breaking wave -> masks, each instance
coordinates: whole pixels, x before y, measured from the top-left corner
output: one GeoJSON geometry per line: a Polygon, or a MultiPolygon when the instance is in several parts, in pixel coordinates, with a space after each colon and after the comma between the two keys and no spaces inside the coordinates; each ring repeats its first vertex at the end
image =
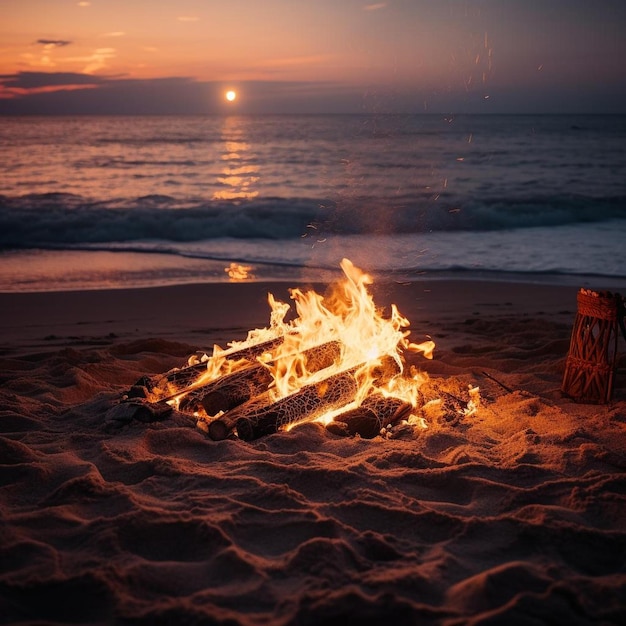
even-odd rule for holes
{"type": "Polygon", "coordinates": [[[397,234],[456,231],[491,231],[590,223],[626,218],[626,196],[598,198],[575,196],[496,199],[457,201],[451,196],[440,196],[437,200],[396,197],[392,200],[372,198],[354,198],[323,201],[305,198],[266,198],[238,202],[214,201],[186,203],[166,195],[144,196],[136,199],[103,202],[70,194],[32,194],[16,197],[0,196],[0,249],[42,248],[145,241],[188,242],[226,238],[245,239],[289,240],[313,233],[322,236],[329,234],[351,235],[362,234],[392,235],[397,234]]]}

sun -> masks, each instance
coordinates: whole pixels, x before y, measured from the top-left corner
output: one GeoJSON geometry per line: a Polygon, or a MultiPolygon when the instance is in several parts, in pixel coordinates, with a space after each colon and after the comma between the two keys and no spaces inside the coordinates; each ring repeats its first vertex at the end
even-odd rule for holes
{"type": "Polygon", "coordinates": [[[230,102],[234,102],[237,98],[237,94],[235,90],[230,90],[226,92],[225,96],[226,100],[230,102]]]}

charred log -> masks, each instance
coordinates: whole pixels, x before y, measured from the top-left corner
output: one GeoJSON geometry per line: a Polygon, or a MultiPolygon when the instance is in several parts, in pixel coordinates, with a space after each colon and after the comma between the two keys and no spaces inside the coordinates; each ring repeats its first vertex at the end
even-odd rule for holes
{"type": "Polygon", "coordinates": [[[346,372],[332,376],[317,384],[307,385],[296,393],[286,397],[270,405],[251,411],[247,411],[245,415],[238,418],[235,422],[238,436],[242,439],[248,441],[276,432],[282,427],[295,423],[304,419],[315,419],[328,411],[336,409],[349,403],[357,393],[357,384],[353,373],[346,372]]]}
{"type": "MultiPolygon", "coordinates": [[[[235,427],[238,435],[243,440],[252,440],[275,432],[284,427],[301,421],[316,419],[329,411],[339,409],[353,401],[357,393],[358,386],[355,374],[364,366],[360,366],[331,376],[319,382],[304,386],[299,391],[268,405],[266,396],[256,398],[230,411],[213,422],[209,426],[209,436],[216,440],[225,439],[235,427]]],[[[375,373],[375,381],[380,382],[400,372],[398,365],[392,357],[385,357],[375,373]]]]}
{"type": "Polygon", "coordinates": [[[233,434],[239,420],[248,413],[254,415],[258,412],[260,413],[269,406],[273,406],[269,399],[269,394],[265,392],[234,408],[218,418],[209,423],[208,432],[210,438],[216,441],[220,441],[226,439],[233,434]]]}
{"type": "MultiPolygon", "coordinates": [[[[258,362],[243,369],[229,374],[191,391],[180,399],[179,410],[191,412],[198,410],[201,405],[210,417],[222,412],[226,412],[261,394],[266,390],[273,379],[268,367],[258,362]]],[[[302,354],[303,367],[310,372],[316,372],[331,366],[340,355],[341,347],[339,342],[333,341],[305,350],[302,354]]],[[[273,364],[280,366],[280,359],[273,364]]]]}
{"type": "Polygon", "coordinates": [[[182,397],[179,404],[179,410],[186,412],[194,412],[202,406],[208,415],[212,416],[227,411],[257,395],[263,392],[272,381],[271,373],[262,364],[258,363],[211,381],[206,385],[190,392],[182,397]]]}
{"type": "Polygon", "coordinates": [[[328,429],[336,434],[353,436],[357,434],[363,438],[370,439],[378,435],[384,427],[391,426],[408,417],[413,409],[411,404],[395,397],[386,397],[379,393],[374,393],[367,397],[360,406],[340,414],[334,420],[339,425],[335,428],[328,429]]]}
{"type": "MultiPolygon", "coordinates": [[[[198,363],[181,368],[172,370],[147,384],[141,379],[137,382],[135,386],[146,386],[149,391],[158,386],[162,386],[168,383],[172,383],[181,388],[191,385],[207,367],[206,361],[198,363]]],[[[280,345],[284,342],[284,334],[269,340],[235,350],[226,350],[224,354],[225,358],[230,361],[247,360],[252,363],[259,356],[266,352],[270,352],[280,345]]]]}

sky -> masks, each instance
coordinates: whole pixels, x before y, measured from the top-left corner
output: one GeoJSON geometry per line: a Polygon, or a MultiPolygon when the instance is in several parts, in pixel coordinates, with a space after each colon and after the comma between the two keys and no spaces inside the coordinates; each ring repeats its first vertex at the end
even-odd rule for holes
{"type": "Polygon", "coordinates": [[[227,113],[626,113],[626,2],[622,0],[389,0],[385,2],[349,0],[0,0],[0,114],[200,114],[227,113]],[[224,97],[229,89],[238,95],[232,103],[224,97]]]}

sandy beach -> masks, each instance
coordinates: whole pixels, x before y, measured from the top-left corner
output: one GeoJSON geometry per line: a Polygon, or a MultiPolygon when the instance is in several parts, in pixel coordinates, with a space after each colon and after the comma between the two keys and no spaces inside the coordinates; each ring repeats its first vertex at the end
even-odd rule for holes
{"type": "MultiPolygon", "coordinates": [[[[426,417],[427,429],[404,429],[396,438],[341,438],[313,422],[248,443],[237,439],[213,442],[200,430],[173,418],[150,424],[109,420],[110,410],[138,378],[183,366],[190,354],[245,337],[247,330],[268,324],[267,292],[288,302],[287,283],[216,284],[101,291],[0,294],[0,544],[0,622],[8,624],[346,624],[622,624],[626,623],[626,344],[621,337],[613,401],[606,405],[578,404],[563,396],[560,387],[575,314],[577,285],[479,280],[427,280],[413,283],[374,283],[374,301],[385,308],[394,302],[410,321],[414,341],[432,337],[437,344],[433,361],[411,356],[411,363],[449,387],[479,386],[482,401],[477,415],[450,420],[426,417]]],[[[602,284],[580,284],[600,290],[602,284]]]]}

